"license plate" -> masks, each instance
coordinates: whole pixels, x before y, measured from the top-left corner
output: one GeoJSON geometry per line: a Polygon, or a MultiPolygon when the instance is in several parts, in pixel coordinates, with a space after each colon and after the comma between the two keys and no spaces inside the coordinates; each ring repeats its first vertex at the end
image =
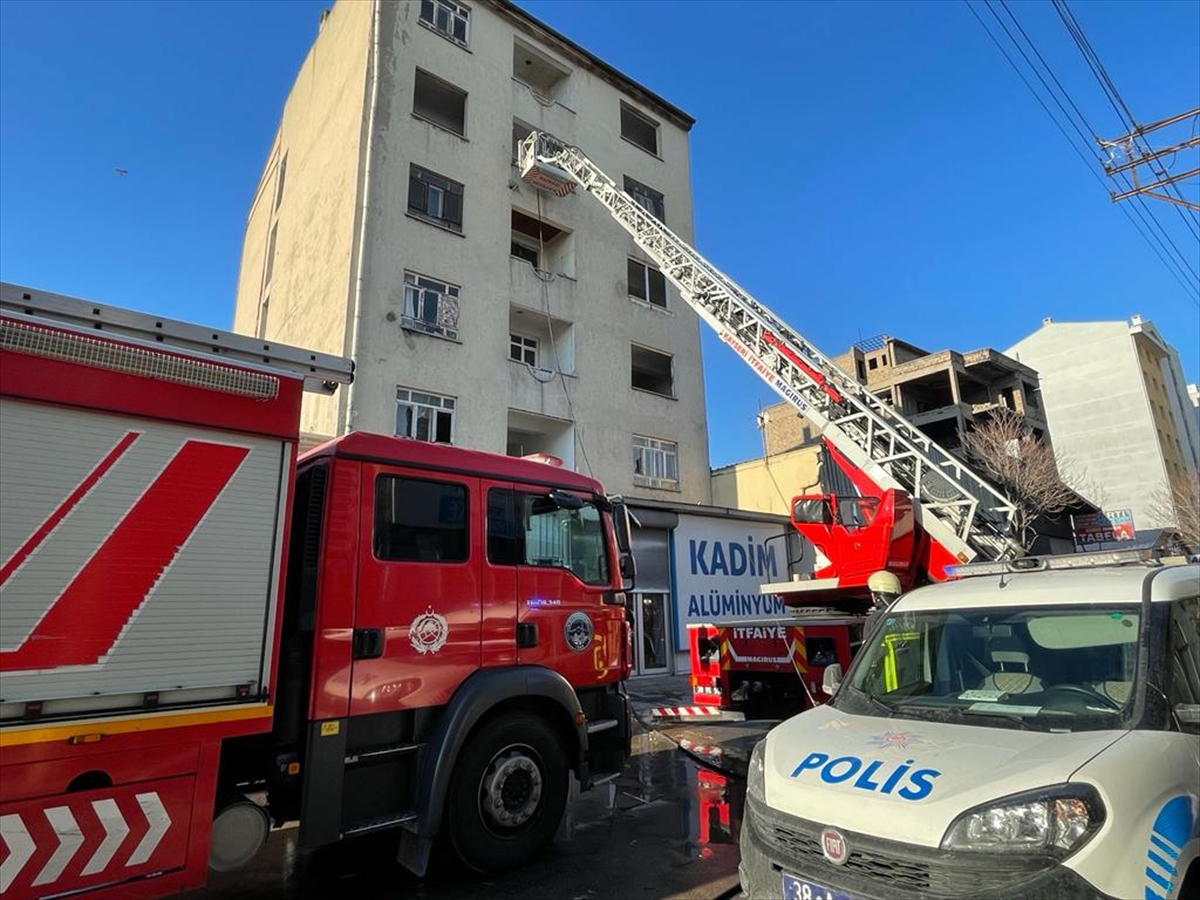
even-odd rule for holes
{"type": "Polygon", "coordinates": [[[782,878],[783,897],[787,900],[852,900],[847,894],[783,873],[782,878]]]}

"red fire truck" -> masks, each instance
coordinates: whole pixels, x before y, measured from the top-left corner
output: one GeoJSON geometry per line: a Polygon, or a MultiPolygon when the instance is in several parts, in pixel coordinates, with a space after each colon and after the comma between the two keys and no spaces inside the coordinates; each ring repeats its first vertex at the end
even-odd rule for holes
{"type": "Polygon", "coordinates": [[[253,858],[273,824],[298,819],[301,851],[382,829],[396,829],[399,860],[423,874],[433,839],[443,834],[466,865],[483,872],[519,864],[551,839],[564,808],[570,771],[584,787],[621,768],[630,748],[629,714],[622,684],[632,665],[622,583],[632,572],[626,511],[595,481],[553,465],[384,436],[352,433],[296,458],[302,390],[331,391],[352,377],[345,360],[0,284],[0,894],[5,900],[75,893],[154,897],[204,885],[208,867],[231,869],[253,858]]]}

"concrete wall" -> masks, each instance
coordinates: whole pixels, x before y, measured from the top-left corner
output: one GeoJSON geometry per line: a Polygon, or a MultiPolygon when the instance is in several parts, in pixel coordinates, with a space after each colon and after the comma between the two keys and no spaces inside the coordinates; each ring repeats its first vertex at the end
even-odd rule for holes
{"type": "Polygon", "coordinates": [[[1057,457],[1075,461],[1082,471],[1071,486],[1104,509],[1131,509],[1137,529],[1168,526],[1154,514],[1155,495],[1166,491],[1167,472],[1158,435],[1162,419],[1157,422],[1143,374],[1147,359],[1140,357],[1128,325],[1122,322],[1094,322],[1086,323],[1049,323],[1005,352],[1040,372],[1043,405],[1057,457]]]}
{"type": "Polygon", "coordinates": [[[802,493],[820,493],[819,474],[820,446],[815,444],[803,448],[771,456],[767,459],[755,459],[714,470],[712,474],[713,505],[738,509],[789,515],[791,498],[802,493]]]}
{"type": "MultiPolygon", "coordinates": [[[[365,115],[373,5],[369,2],[337,3],[325,19],[285,103],[281,123],[247,220],[233,327],[235,331],[339,355],[351,355],[348,322],[351,313],[360,179],[360,149],[365,115]],[[271,284],[264,284],[267,252],[272,228],[277,228],[271,284]],[[276,210],[280,161],[287,160],[282,193],[276,210]],[[268,301],[265,329],[261,320],[262,300],[268,301]]],[[[340,433],[350,392],[342,387],[332,398],[305,394],[301,429],[328,435],[340,433]]]]}

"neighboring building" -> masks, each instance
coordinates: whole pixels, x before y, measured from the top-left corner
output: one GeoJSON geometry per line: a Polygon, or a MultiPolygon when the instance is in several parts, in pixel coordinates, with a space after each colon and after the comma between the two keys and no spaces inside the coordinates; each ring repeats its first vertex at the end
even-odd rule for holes
{"type": "MultiPolygon", "coordinates": [[[[1047,441],[1051,440],[1040,397],[1038,372],[1014,358],[987,348],[964,353],[949,350],[932,353],[894,337],[883,336],[859,343],[832,362],[890,404],[945,449],[962,454],[961,434],[982,422],[996,409],[1008,408],[1017,412],[1035,436],[1047,441]]],[[[761,411],[758,422],[764,433],[765,457],[715,469],[712,474],[714,504],[788,515],[792,497],[805,493],[849,493],[855,491],[836,467],[823,465],[822,442],[814,427],[790,404],[782,401],[761,411]]],[[[1039,537],[1033,552],[1071,552],[1069,513],[1095,511],[1082,500],[1062,514],[1040,518],[1036,526],[1039,537]]]]}
{"type": "MultiPolygon", "coordinates": [[[[305,447],[350,430],[365,430],[518,455],[545,454],[600,479],[609,491],[660,505],[695,506],[712,500],[698,318],[599,203],[581,192],[557,199],[521,183],[515,161],[518,141],[537,127],[577,145],[683,239],[693,240],[688,143],[691,117],[505,0],[339,2],[321,16],[319,33],[291,89],[246,224],[234,326],[240,332],[354,358],[355,383],[332,398],[306,396],[302,420],[305,447]]],[[[674,668],[681,615],[668,600],[676,592],[666,551],[675,520],[636,506],[635,549],[644,568],[632,603],[642,672],[674,668]]]]}
{"type": "Polygon", "coordinates": [[[1131,509],[1135,527],[1139,530],[1174,525],[1157,514],[1162,509],[1170,481],[1200,467],[1200,431],[1192,402],[1188,397],[1177,352],[1165,341],[1151,322],[1135,315],[1129,322],[1094,322],[1060,323],[1045,318],[1040,329],[1014,345],[1006,352],[1040,372],[1043,403],[1057,454],[1071,458],[1086,474],[1087,483],[1071,485],[1086,497],[1093,484],[1102,486],[1103,496],[1093,498],[1104,510],[1131,509]]]}
{"type": "MultiPolygon", "coordinates": [[[[857,344],[833,362],[905,415],[907,419],[949,451],[961,449],[961,433],[985,419],[990,412],[1004,406],[1018,412],[1035,435],[1048,439],[1046,421],[1039,398],[1037,371],[990,348],[963,353],[948,350],[932,354],[912,344],[888,335],[857,344]]],[[[758,420],[764,434],[765,457],[713,470],[713,502],[740,508],[787,514],[791,497],[806,492],[820,492],[824,476],[824,490],[846,490],[835,472],[820,472],[821,440],[814,427],[788,403],[780,402],[764,409],[758,420]]]]}
{"type": "Polygon", "coordinates": [[[689,165],[689,116],[507,1],[483,0],[468,5],[449,0],[339,2],[321,17],[319,33],[292,88],[247,220],[234,324],[236,331],[354,358],[355,383],[334,397],[306,397],[302,425],[307,442],[359,429],[518,455],[547,454],[598,478],[615,494],[706,504],[711,498],[698,318],[599,203],[579,193],[559,199],[521,183],[515,163],[517,141],[536,126],[579,146],[684,239],[693,234],[689,165]]]}
{"type": "Polygon", "coordinates": [[[1197,433],[1200,433],[1200,385],[1194,384],[1187,384],[1187,393],[1192,405],[1192,414],[1193,420],[1196,424],[1197,433]]]}
{"type": "Polygon", "coordinates": [[[1046,421],[1039,399],[1038,374],[1034,369],[992,349],[984,348],[965,353],[949,350],[932,353],[893,337],[883,336],[857,344],[833,362],[886,401],[946,450],[957,450],[961,444],[961,435],[998,408],[1006,407],[1020,413],[1036,437],[1045,437],[1046,421]]]}

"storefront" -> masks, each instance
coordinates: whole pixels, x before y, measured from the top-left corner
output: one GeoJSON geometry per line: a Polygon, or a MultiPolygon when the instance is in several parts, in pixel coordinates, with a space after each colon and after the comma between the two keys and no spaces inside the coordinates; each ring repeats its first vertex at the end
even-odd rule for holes
{"type": "Polygon", "coordinates": [[[804,571],[805,555],[800,552],[800,542],[784,516],[722,508],[632,501],[630,511],[634,514],[633,547],[638,569],[636,583],[628,598],[633,630],[635,675],[689,673],[687,623],[779,614],[783,606],[775,595],[761,595],[760,584],[788,580],[791,573],[804,571]]]}

